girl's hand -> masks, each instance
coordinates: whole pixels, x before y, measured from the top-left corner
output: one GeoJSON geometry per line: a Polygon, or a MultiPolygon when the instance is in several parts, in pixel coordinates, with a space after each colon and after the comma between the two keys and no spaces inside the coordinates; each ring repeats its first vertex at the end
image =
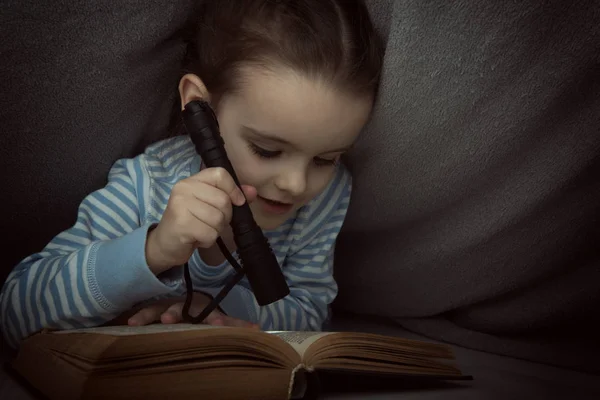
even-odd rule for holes
{"type": "MultiPolygon", "coordinates": [[[[160,222],[148,235],[146,243],[146,261],[153,273],[157,275],[175,266],[179,266],[188,261],[197,247],[208,248],[212,246],[223,230],[230,222],[232,214],[232,204],[242,205],[246,200],[229,173],[224,168],[207,168],[194,175],[175,184],[173,188],[165,211],[160,222]]],[[[254,200],[257,191],[252,187],[244,186],[244,193],[249,202],[254,200]]]]}
{"type": "MultiPolygon", "coordinates": [[[[174,324],[183,322],[182,311],[185,300],[185,297],[160,300],[153,304],[138,311],[127,320],[127,324],[131,326],[137,326],[150,324],[159,321],[164,324],[174,324]]],[[[238,319],[230,317],[214,309],[202,323],[218,326],[228,326],[258,329],[258,325],[238,319]]],[[[207,296],[201,293],[195,292],[190,307],[189,313],[194,316],[198,315],[209,303],[211,299],[207,296]]]]}

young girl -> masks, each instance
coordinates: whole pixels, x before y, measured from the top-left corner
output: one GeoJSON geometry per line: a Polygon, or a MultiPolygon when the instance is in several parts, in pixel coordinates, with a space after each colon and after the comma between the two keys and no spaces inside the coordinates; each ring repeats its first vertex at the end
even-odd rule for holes
{"type": "Polygon", "coordinates": [[[245,278],[233,289],[204,323],[259,327],[265,330],[319,330],[327,317],[328,307],[338,292],[332,273],[334,244],[345,217],[351,190],[351,179],[339,158],[353,143],[370,116],[381,66],[381,51],[365,6],[360,0],[221,0],[203,2],[191,62],[179,85],[181,107],[195,99],[207,100],[215,110],[229,157],[244,189],[243,195],[225,169],[205,168],[187,135],[178,135],[149,146],[143,154],[116,162],[109,173],[107,186],[88,195],[80,205],[75,225],[55,237],[41,252],[29,256],[13,269],[1,292],[1,328],[8,342],[15,347],[25,337],[43,328],[62,329],[103,325],[137,306],[128,323],[132,325],[180,322],[185,288],[181,266],[188,260],[195,291],[191,315],[199,313],[234,271],[214,243],[219,235],[232,253],[236,249],[229,226],[233,206],[248,201],[256,220],[268,238],[292,292],[285,299],[259,308],[245,278]]]}

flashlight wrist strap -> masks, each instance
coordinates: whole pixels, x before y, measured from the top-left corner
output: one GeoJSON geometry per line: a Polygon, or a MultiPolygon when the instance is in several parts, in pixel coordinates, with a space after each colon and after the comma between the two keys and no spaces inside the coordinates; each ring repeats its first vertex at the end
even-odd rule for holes
{"type": "Polygon", "coordinates": [[[229,251],[220,236],[217,240],[217,245],[227,260],[234,269],[235,273],[227,279],[224,286],[205,308],[204,308],[200,314],[195,317],[189,314],[194,291],[190,272],[188,262],[184,263],[184,277],[186,288],[186,299],[183,306],[182,315],[184,321],[192,324],[203,323],[210,313],[214,311],[231,290],[243,277],[245,273],[243,269],[229,251]]]}

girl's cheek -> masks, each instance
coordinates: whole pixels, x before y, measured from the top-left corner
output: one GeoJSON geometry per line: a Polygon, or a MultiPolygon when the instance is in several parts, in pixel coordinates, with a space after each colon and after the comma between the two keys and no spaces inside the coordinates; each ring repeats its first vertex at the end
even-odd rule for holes
{"type": "Polygon", "coordinates": [[[273,170],[266,161],[260,159],[252,154],[244,154],[240,159],[236,166],[236,173],[240,179],[242,181],[246,184],[257,186],[261,186],[268,178],[269,171],[273,170]]]}
{"type": "Polygon", "coordinates": [[[310,175],[309,185],[310,197],[315,197],[323,191],[328,185],[331,181],[335,174],[335,171],[332,169],[324,170],[320,170],[318,169],[310,175]]]}

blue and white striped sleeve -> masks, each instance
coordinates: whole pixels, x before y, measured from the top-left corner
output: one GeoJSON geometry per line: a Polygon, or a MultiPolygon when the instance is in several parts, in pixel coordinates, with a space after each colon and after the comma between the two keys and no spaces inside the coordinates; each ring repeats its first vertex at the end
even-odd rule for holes
{"type": "Polygon", "coordinates": [[[88,195],[79,206],[75,224],[55,237],[38,253],[28,256],[13,269],[4,284],[0,295],[2,332],[9,345],[17,348],[21,339],[44,328],[65,329],[99,325],[114,318],[143,300],[173,292],[181,282],[157,278],[148,267],[145,257],[145,243],[149,224],[141,224],[145,197],[149,187],[147,171],[144,160],[147,155],[143,154],[135,158],[118,160],[110,170],[106,186],[88,195]]]}
{"type": "MultiPolygon", "coordinates": [[[[323,329],[323,323],[327,320],[329,305],[337,295],[338,288],[333,276],[333,263],[336,239],[342,227],[349,204],[352,184],[350,176],[346,171],[337,175],[327,189],[301,218],[305,221],[296,241],[297,243],[282,265],[282,269],[290,288],[290,293],[287,297],[269,305],[260,307],[250,290],[241,285],[236,285],[220,304],[221,309],[230,316],[258,324],[264,330],[319,331],[323,329]]],[[[220,288],[203,288],[202,290],[214,296],[220,288]]]]}

